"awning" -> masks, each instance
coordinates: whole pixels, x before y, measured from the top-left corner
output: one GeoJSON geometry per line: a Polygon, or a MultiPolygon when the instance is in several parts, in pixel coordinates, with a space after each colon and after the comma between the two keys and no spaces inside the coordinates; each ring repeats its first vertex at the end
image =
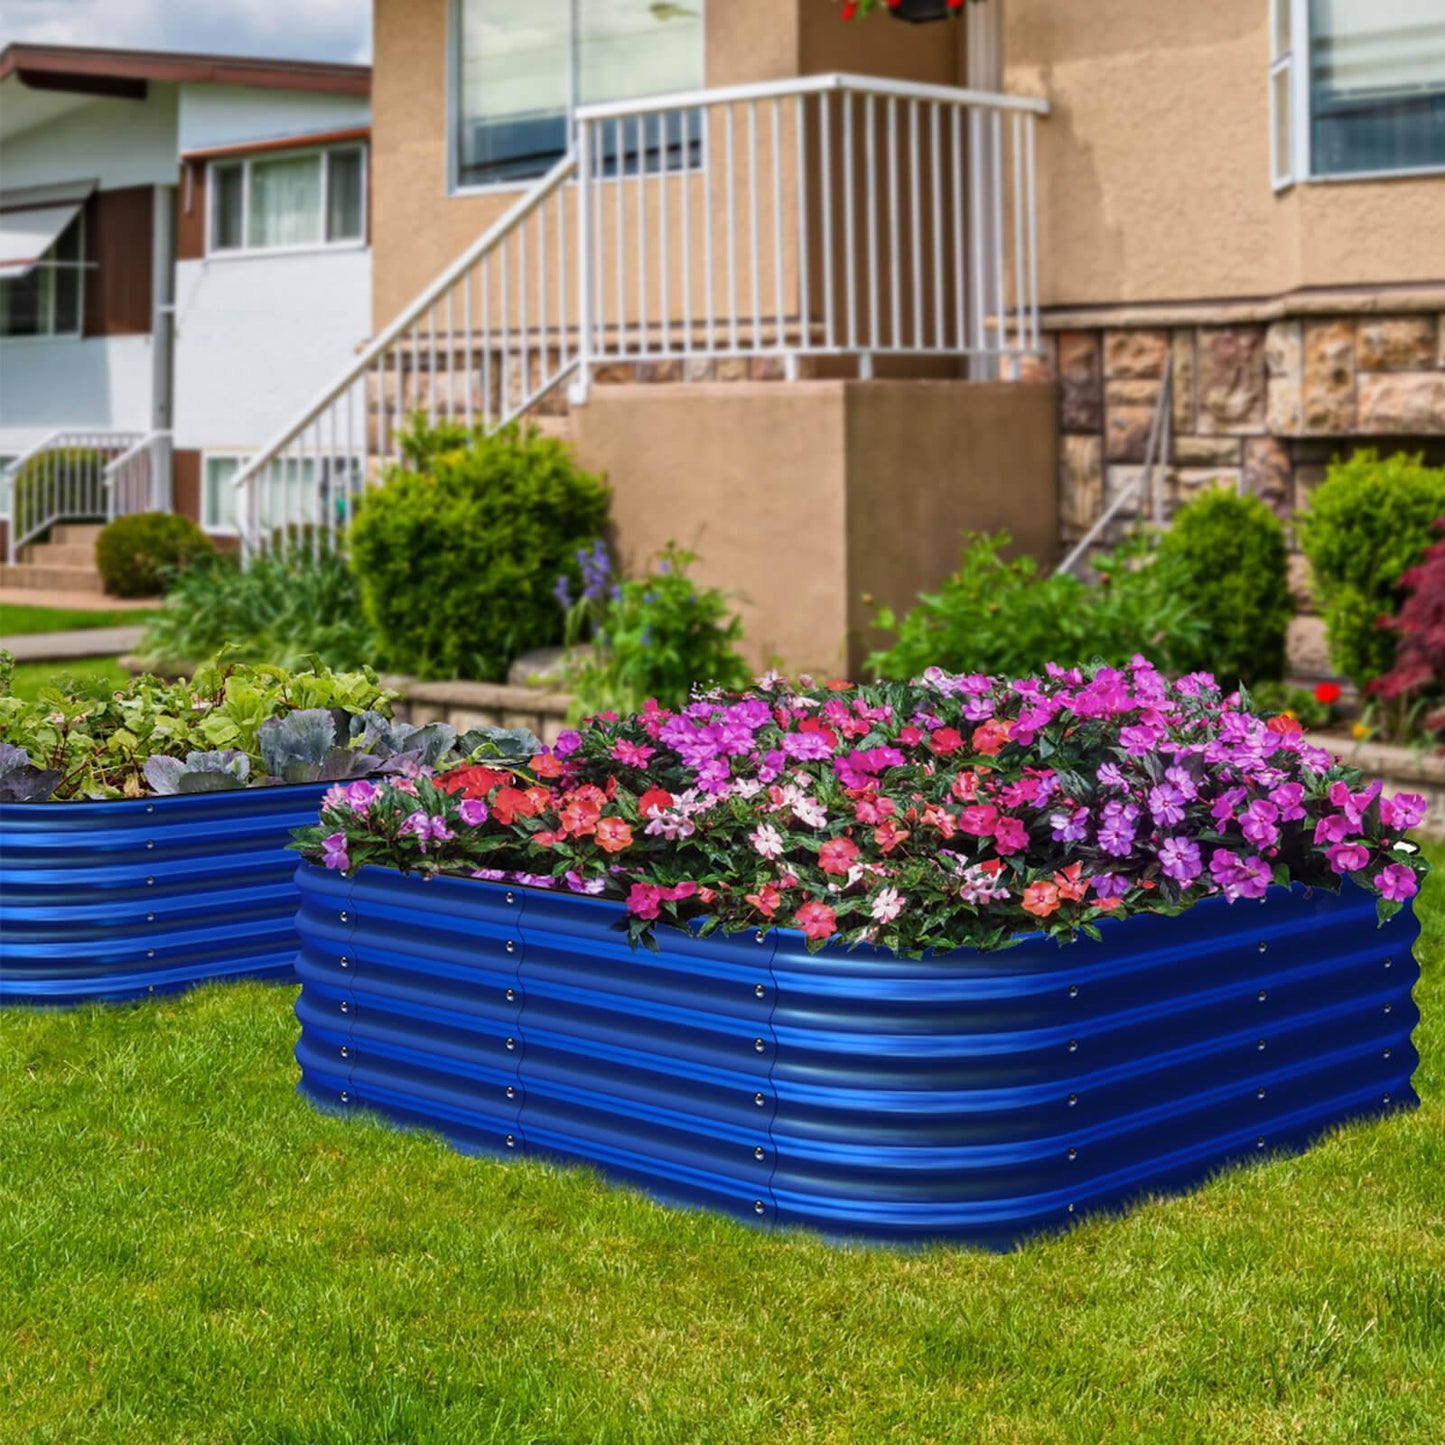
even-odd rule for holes
{"type": "Polygon", "coordinates": [[[24,277],[33,269],[77,215],[94,186],[94,181],[81,184],[35,188],[20,192],[0,193],[0,280],[24,277]]]}

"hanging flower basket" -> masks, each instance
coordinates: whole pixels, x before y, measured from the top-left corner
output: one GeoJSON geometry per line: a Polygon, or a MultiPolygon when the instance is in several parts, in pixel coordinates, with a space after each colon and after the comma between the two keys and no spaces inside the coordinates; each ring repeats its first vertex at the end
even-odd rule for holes
{"type": "Polygon", "coordinates": [[[968,0],[845,0],[843,7],[843,18],[850,19],[865,17],[877,9],[886,8],[893,18],[915,24],[926,23],[958,17],[968,0]]]}

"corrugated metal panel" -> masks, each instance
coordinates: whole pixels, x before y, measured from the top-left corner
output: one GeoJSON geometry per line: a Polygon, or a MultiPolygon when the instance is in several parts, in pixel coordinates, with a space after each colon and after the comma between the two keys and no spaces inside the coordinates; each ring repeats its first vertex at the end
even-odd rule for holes
{"type": "Polygon", "coordinates": [[[203,981],[233,978],[294,979],[296,854],[288,850],[291,830],[315,821],[324,787],[306,786],[126,801],[0,806],[0,1003],[71,1004],[92,1000],[115,1001],[180,990],[203,981]]]}
{"type": "Polygon", "coordinates": [[[1275,890],[1265,905],[1202,903],[1180,919],[1136,918],[1107,925],[1103,942],[1064,947],[1034,939],[1007,953],[912,961],[868,949],[808,954],[795,931],[696,940],[661,934],[662,953],[634,952],[607,926],[622,915],[617,903],[457,880],[423,881],[372,868],[345,879],[302,867],[301,1086],[321,1103],[367,1109],[434,1129],[473,1152],[525,1151],[589,1163],[667,1199],[705,1205],[754,1221],[877,1240],[955,1239],[996,1247],[1155,1191],[1196,1182],[1229,1160],[1302,1145],[1335,1122],[1412,1105],[1415,921],[1407,913],[1377,931],[1372,897],[1350,885],[1343,895],[1275,890]]]}

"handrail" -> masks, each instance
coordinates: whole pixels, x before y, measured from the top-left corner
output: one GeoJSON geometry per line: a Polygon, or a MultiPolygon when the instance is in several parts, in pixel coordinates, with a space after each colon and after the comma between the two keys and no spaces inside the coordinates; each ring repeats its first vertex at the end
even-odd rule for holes
{"type": "Polygon", "coordinates": [[[927,83],[902,81],[845,72],[821,74],[646,97],[638,99],[594,103],[577,107],[574,116],[579,121],[614,119],[703,106],[721,106],[765,100],[841,92],[982,107],[1048,116],[1052,107],[1047,99],[927,83]]]}
{"type": "Polygon", "coordinates": [[[108,480],[121,467],[142,453],[149,450],[155,443],[172,435],[169,430],[162,429],[153,431],[144,435],[131,447],[108,463],[104,469],[104,475],[108,480]]]}
{"type": "Polygon", "coordinates": [[[111,520],[140,511],[165,509],[169,503],[158,494],[158,449],[169,446],[173,433],[168,429],[156,429],[137,440],[133,446],[115,458],[104,468],[102,485],[105,492],[107,519],[111,520]],[[143,475],[136,476],[141,470],[142,459],[144,463],[143,475]]]}
{"type": "Polygon", "coordinates": [[[91,456],[76,457],[68,453],[114,453],[131,448],[139,434],[101,429],[67,428],[54,431],[11,463],[2,474],[11,482],[10,514],[6,550],[8,564],[15,564],[22,548],[57,522],[105,514],[105,474],[109,464],[91,456]],[[16,485],[23,470],[50,453],[59,453],[57,461],[38,478],[35,495],[22,498],[16,485]]]}
{"type": "Polygon", "coordinates": [[[318,395],[298,419],[278,434],[238,471],[230,484],[237,490],[248,483],[252,477],[366,372],[372,364],[465,276],[480,259],[538,209],[540,205],[576,172],[576,153],[570,153],[561,160],[410,303],[399,316],[365,347],[345,374],[318,395]]]}

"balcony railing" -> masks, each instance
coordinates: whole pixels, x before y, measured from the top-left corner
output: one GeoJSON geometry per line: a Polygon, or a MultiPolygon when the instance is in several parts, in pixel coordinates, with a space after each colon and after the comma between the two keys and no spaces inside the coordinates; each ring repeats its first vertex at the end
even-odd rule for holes
{"type": "Polygon", "coordinates": [[[562,386],[581,404],[600,368],[654,361],[689,362],[770,356],[791,376],[807,358],[849,358],[865,378],[880,356],[954,359],[980,378],[1039,348],[1034,130],[1046,101],[839,73],[581,108],[573,150],[385,329],[334,384],[237,474],[240,528],[247,549],[345,527],[355,495],[390,461],[402,460],[401,438],[412,415],[490,429],[559,403],[562,386]]]}

